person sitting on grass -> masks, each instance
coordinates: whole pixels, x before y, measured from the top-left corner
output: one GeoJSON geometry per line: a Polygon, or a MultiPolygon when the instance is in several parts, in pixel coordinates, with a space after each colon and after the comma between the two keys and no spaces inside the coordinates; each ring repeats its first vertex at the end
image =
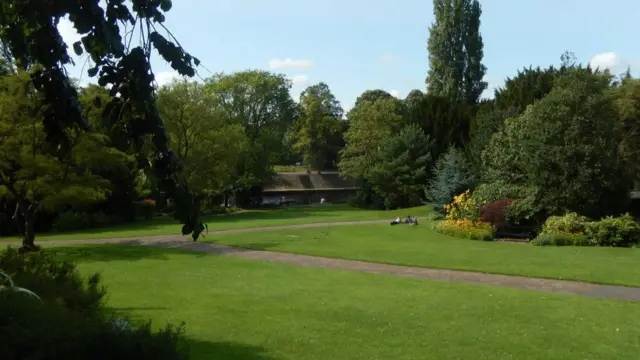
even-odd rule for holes
{"type": "Polygon", "coordinates": [[[401,219],[398,217],[390,223],[390,225],[394,225],[401,224],[401,219]]]}

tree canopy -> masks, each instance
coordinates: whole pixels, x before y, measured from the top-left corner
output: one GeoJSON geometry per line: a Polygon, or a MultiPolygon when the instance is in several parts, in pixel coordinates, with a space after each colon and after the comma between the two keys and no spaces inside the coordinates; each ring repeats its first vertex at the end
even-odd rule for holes
{"type": "Polygon", "coordinates": [[[391,209],[401,207],[419,206],[422,202],[424,186],[428,179],[431,162],[431,141],[417,125],[408,125],[402,129],[395,135],[384,139],[381,144],[380,150],[376,153],[377,157],[375,165],[370,169],[366,177],[372,185],[374,190],[384,201],[385,206],[391,209]]]}
{"type": "Polygon", "coordinates": [[[34,249],[35,229],[36,218],[41,211],[54,211],[104,200],[112,187],[108,180],[100,176],[100,172],[109,171],[126,171],[132,160],[125,154],[114,148],[109,146],[107,137],[98,133],[86,133],[78,127],[68,127],[66,135],[70,140],[70,151],[61,157],[49,143],[45,141],[45,133],[42,119],[47,110],[48,106],[32,88],[32,83],[25,72],[18,75],[0,77],[0,196],[13,200],[17,204],[14,216],[18,221],[19,229],[23,236],[23,246],[28,249],[34,249]]]}
{"type": "Polygon", "coordinates": [[[102,114],[109,125],[118,127],[137,152],[145,143],[152,142],[154,154],[152,166],[158,185],[175,200],[176,217],[183,223],[182,234],[191,234],[195,241],[204,229],[200,219],[199,203],[191,195],[187,186],[179,181],[180,162],[169,146],[169,140],[156,107],[154,93],[154,76],[150,64],[151,50],[155,49],[180,75],[193,76],[200,61],[185,51],[172,36],[168,39],[157,30],[164,28],[165,15],[172,7],[171,0],[147,1],[131,0],[130,7],[122,0],[107,0],[103,2],[66,2],[53,4],[44,0],[31,1],[17,0],[0,4],[0,37],[19,69],[28,70],[34,85],[47,107],[42,116],[43,129],[47,141],[60,156],[71,151],[73,140],[68,130],[75,127],[88,131],[89,126],[75,88],[64,70],[64,66],[73,62],[57,27],[60,19],[67,16],[82,38],[71,46],[77,55],[87,54],[93,65],[86,72],[92,78],[96,78],[100,86],[109,87],[109,101],[102,114]],[[131,40],[138,36],[137,43],[131,40]],[[120,23],[129,25],[121,28],[120,23]]]}
{"type": "Polygon", "coordinates": [[[480,18],[482,11],[478,0],[434,0],[433,5],[435,21],[429,30],[428,48],[429,54],[429,73],[426,81],[428,93],[433,95],[444,96],[454,101],[469,104],[475,104],[488,85],[483,79],[487,69],[482,63],[483,55],[483,42],[480,32],[480,18]]]}
{"type": "Polygon", "coordinates": [[[306,165],[316,169],[322,169],[335,167],[337,160],[337,155],[343,144],[342,138],[343,126],[343,111],[340,104],[324,82],[309,87],[303,91],[300,97],[300,114],[297,125],[294,129],[296,133],[294,147],[296,151],[302,154],[306,165]]]}
{"type": "Polygon", "coordinates": [[[203,84],[182,80],[163,87],[158,91],[158,105],[159,111],[164,120],[169,135],[171,146],[184,164],[182,175],[192,191],[199,196],[221,194],[233,185],[236,178],[236,171],[248,148],[249,142],[241,124],[230,123],[226,121],[222,108],[215,103],[215,98],[208,95],[203,84]]]}
{"type": "Polygon", "coordinates": [[[626,202],[629,186],[618,153],[618,146],[622,134],[617,123],[611,120],[616,116],[613,98],[608,90],[610,79],[608,75],[595,74],[583,69],[577,69],[557,79],[553,88],[549,94],[529,107],[522,115],[507,120],[503,129],[494,136],[481,157],[486,168],[485,181],[490,182],[502,182],[528,189],[521,194],[528,194],[527,208],[521,210],[521,216],[525,218],[543,214],[548,215],[559,214],[565,211],[577,211],[588,216],[599,216],[619,210],[626,202]]]}
{"type": "Polygon", "coordinates": [[[364,101],[352,109],[348,114],[349,127],[345,134],[345,146],[341,153],[341,159],[338,166],[342,174],[354,176],[364,176],[375,161],[376,154],[383,140],[404,126],[403,110],[396,98],[385,98],[374,101],[364,101]]]}

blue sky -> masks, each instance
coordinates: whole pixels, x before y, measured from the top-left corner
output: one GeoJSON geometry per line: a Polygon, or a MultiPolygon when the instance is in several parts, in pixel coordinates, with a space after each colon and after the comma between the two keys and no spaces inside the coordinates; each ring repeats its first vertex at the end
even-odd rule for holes
{"type": "MultiPolygon", "coordinates": [[[[295,82],[292,93],[295,99],[306,86],[325,81],[346,110],[350,108],[359,94],[368,89],[383,89],[403,98],[412,89],[425,89],[424,80],[428,70],[427,38],[429,25],[433,22],[432,0],[325,0],[321,2],[308,0],[174,0],[172,10],[168,13],[166,25],[186,49],[201,60],[206,69],[198,70],[203,78],[217,72],[231,72],[249,69],[262,69],[284,73],[295,82]]],[[[486,79],[492,87],[498,86],[524,66],[545,66],[559,63],[560,55],[566,50],[574,52],[579,61],[609,68],[617,74],[630,66],[635,74],[640,74],[640,42],[636,25],[640,11],[640,0],[610,0],[606,2],[591,0],[480,0],[483,10],[481,30],[484,40],[484,62],[488,69],[486,79]]],[[[152,63],[159,82],[164,83],[176,76],[158,55],[152,63]]],[[[59,27],[66,41],[71,43],[76,36],[68,24],[62,23],[59,27]]],[[[79,66],[69,71],[79,78],[79,66]]]]}

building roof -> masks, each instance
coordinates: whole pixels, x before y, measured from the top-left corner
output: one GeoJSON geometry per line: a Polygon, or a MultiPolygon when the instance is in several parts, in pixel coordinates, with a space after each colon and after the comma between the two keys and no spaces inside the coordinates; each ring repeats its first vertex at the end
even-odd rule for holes
{"type": "Polygon", "coordinates": [[[264,191],[296,191],[319,190],[348,190],[357,189],[355,178],[349,177],[342,177],[336,172],[328,172],[320,174],[314,173],[309,174],[305,173],[280,173],[276,174],[271,182],[265,186],[264,191]]]}

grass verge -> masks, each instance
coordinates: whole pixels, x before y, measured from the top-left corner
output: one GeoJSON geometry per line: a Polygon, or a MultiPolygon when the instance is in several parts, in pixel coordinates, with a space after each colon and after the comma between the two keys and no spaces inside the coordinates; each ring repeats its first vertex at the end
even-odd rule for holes
{"type": "MultiPolygon", "coordinates": [[[[430,212],[431,208],[426,206],[415,208],[389,211],[367,210],[358,209],[347,205],[342,205],[322,204],[324,205],[294,206],[264,210],[250,210],[227,215],[211,216],[205,218],[210,231],[289,225],[296,225],[310,223],[337,222],[386,219],[390,221],[397,216],[417,215],[424,216],[430,212]]],[[[172,235],[179,235],[182,227],[174,218],[166,217],[151,220],[96,229],[91,229],[69,233],[46,233],[37,235],[36,241],[120,238],[143,236],[172,235]]],[[[18,241],[15,237],[0,238],[0,241],[18,241]]]]}
{"type": "Polygon", "coordinates": [[[393,226],[378,224],[298,229],[258,232],[247,234],[221,234],[207,238],[206,240],[234,246],[265,250],[385,263],[413,266],[462,270],[557,279],[577,280],[596,283],[623,285],[640,287],[640,249],[626,248],[568,247],[535,247],[530,245],[499,242],[483,242],[457,238],[438,233],[425,224],[413,227],[403,225],[393,226]]]}
{"type": "Polygon", "coordinates": [[[192,359],[250,359],[254,360],[297,359],[424,359],[426,354],[432,359],[566,359],[633,359],[640,353],[640,330],[636,320],[640,315],[640,304],[494,287],[429,281],[353,272],[308,268],[210,255],[185,253],[150,247],[93,246],[58,248],[60,256],[78,261],[82,272],[100,271],[109,290],[109,306],[136,319],[152,319],[158,328],[167,322],[185,321],[187,334],[192,345],[192,359]]]}

